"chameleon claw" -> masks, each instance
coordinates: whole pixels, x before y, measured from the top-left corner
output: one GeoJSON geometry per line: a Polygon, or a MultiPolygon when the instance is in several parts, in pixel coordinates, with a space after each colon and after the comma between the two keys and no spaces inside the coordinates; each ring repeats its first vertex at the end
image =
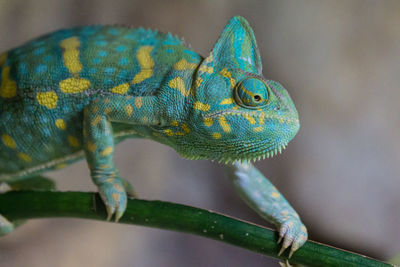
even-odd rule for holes
{"type": "Polygon", "coordinates": [[[107,221],[111,220],[114,214],[115,214],[114,222],[118,222],[122,216],[126,208],[127,202],[127,197],[125,189],[120,180],[121,179],[112,179],[111,181],[107,181],[99,186],[99,192],[107,211],[107,221]]]}
{"type": "Polygon", "coordinates": [[[124,212],[122,211],[120,211],[118,210],[115,215],[115,222],[118,223],[120,218],[121,218],[124,212]]]}
{"type": "Polygon", "coordinates": [[[108,205],[106,205],[107,217],[107,219],[105,220],[110,221],[114,213],[115,209],[112,207],[108,205]]]}
{"type": "Polygon", "coordinates": [[[288,246],[282,245],[282,247],[278,254],[279,257],[285,250],[286,250],[288,246]]]}
{"type": "Polygon", "coordinates": [[[298,250],[305,243],[307,239],[307,230],[300,220],[296,218],[295,220],[291,220],[284,223],[280,228],[278,244],[282,242],[282,247],[277,256],[279,256],[289,247],[291,247],[288,258],[291,258],[294,252],[298,250]]]}
{"type": "Polygon", "coordinates": [[[0,236],[2,236],[11,233],[14,229],[14,225],[4,217],[1,214],[0,216],[0,236]]]}
{"type": "MultiPolygon", "coordinates": [[[[120,219],[123,215],[125,210],[125,208],[122,208],[118,205],[116,208],[115,218],[115,222],[118,223],[120,219]]],[[[122,205],[126,207],[126,202],[125,205],[122,205]]]]}
{"type": "Polygon", "coordinates": [[[291,267],[292,265],[291,266],[288,260],[285,261],[287,262],[279,262],[280,266],[283,267],[291,267]]]}
{"type": "Polygon", "coordinates": [[[293,245],[291,249],[292,250],[290,250],[288,258],[290,259],[291,258],[293,254],[297,249],[293,249],[293,245]]]}

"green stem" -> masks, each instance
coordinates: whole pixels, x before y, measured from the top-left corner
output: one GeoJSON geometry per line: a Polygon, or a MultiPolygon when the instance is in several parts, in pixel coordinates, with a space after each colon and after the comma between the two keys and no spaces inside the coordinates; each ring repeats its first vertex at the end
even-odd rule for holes
{"type": "MultiPolygon", "coordinates": [[[[272,257],[285,260],[288,254],[287,250],[281,257],[277,256],[280,247],[277,243],[278,236],[276,232],[269,229],[209,211],[187,206],[166,202],[129,199],[127,210],[119,222],[123,223],[141,225],[190,233],[221,241],[272,257]]],[[[101,220],[105,220],[106,216],[105,208],[97,194],[77,192],[13,191],[0,195],[0,213],[10,220],[53,217],[72,217],[101,220]]],[[[395,266],[354,253],[346,251],[312,241],[308,242],[292,256],[289,263],[313,266],[395,266]]]]}

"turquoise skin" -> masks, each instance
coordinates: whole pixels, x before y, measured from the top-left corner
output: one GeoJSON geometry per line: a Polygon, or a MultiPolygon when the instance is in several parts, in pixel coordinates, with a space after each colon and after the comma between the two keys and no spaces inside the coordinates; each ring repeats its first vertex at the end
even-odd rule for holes
{"type": "MultiPolygon", "coordinates": [[[[243,199],[262,216],[276,225],[283,241],[282,251],[291,245],[291,254],[307,240],[307,232],[298,215],[270,182],[249,162],[274,155],[281,151],[296,134],[299,128],[298,114],[289,94],[279,83],[263,78],[261,60],[252,29],[244,18],[234,17],[227,24],[209,56],[204,58],[192,51],[179,39],[171,35],[149,30],[109,26],[92,26],[62,30],[39,38],[0,55],[1,76],[0,97],[0,182],[5,182],[15,189],[20,188],[24,181],[44,181],[40,174],[46,171],[63,167],[84,157],[88,162],[93,182],[97,185],[108,212],[108,220],[114,215],[117,222],[126,209],[127,195],[135,196],[133,187],[119,175],[113,160],[114,145],[127,138],[146,138],[171,146],[183,157],[191,159],[209,159],[231,164],[226,165],[228,175],[243,199]]],[[[0,214],[0,235],[10,232],[15,226],[0,214]]]]}

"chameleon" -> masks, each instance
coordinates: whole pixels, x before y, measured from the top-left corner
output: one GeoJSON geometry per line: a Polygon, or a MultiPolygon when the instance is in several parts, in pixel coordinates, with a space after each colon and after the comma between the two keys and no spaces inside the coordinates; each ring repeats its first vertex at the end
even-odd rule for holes
{"type": "MultiPolygon", "coordinates": [[[[34,39],[23,45],[0,54],[0,183],[6,183],[12,190],[31,189],[53,189],[55,184],[41,174],[45,172],[62,168],[81,159],[86,159],[92,180],[96,186],[107,211],[107,221],[114,217],[116,222],[123,216],[127,203],[127,198],[136,196],[134,189],[128,181],[120,176],[113,160],[114,146],[127,138],[147,138],[171,147],[184,158],[213,160],[222,163],[231,182],[238,193],[251,208],[277,228],[282,246],[280,253],[290,247],[290,256],[307,241],[307,231],[299,216],[277,189],[251,162],[271,157],[281,152],[296,134],[300,127],[297,110],[287,91],[280,83],[263,78],[260,54],[252,28],[243,17],[235,16],[229,20],[208,56],[203,58],[176,36],[150,29],[99,25],[76,27],[57,31],[34,39]]],[[[13,231],[17,224],[0,215],[0,235],[5,235],[13,231]]]]}

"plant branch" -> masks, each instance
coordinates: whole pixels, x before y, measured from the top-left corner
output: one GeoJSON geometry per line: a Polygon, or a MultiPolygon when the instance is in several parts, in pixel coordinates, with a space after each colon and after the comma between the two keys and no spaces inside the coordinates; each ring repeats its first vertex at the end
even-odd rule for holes
{"type": "MultiPolygon", "coordinates": [[[[277,243],[278,235],[275,231],[213,212],[201,209],[167,202],[129,199],[127,209],[119,223],[134,224],[190,233],[228,243],[237,246],[268,256],[284,260],[289,256],[287,250],[282,256],[277,256],[280,247],[277,243]]],[[[0,195],[0,213],[10,220],[57,217],[70,217],[101,220],[105,220],[106,212],[103,204],[98,194],[78,192],[12,191],[0,195]]],[[[368,257],[312,241],[307,241],[303,247],[296,251],[290,260],[291,264],[302,264],[310,266],[394,266],[368,257]]]]}

